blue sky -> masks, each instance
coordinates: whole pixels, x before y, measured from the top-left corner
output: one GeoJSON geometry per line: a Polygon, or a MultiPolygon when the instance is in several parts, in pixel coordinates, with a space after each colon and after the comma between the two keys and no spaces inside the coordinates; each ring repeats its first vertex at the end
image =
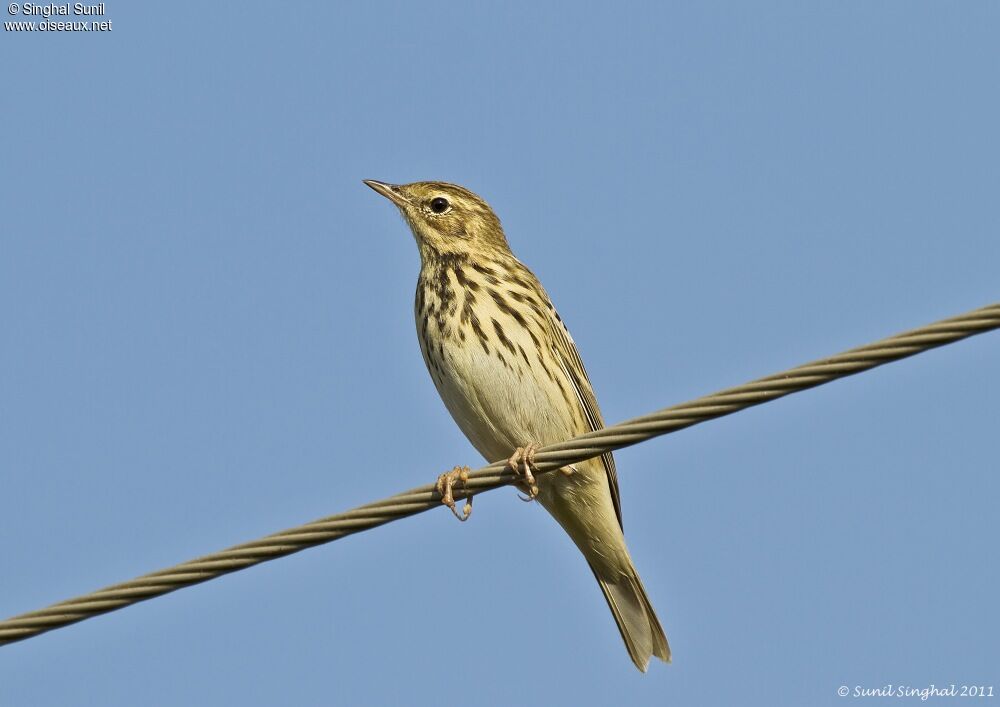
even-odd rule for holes
{"type": "MultiPolygon", "coordinates": [[[[3,33],[0,271],[0,613],[9,616],[427,482],[450,466],[482,462],[443,409],[419,355],[411,312],[419,257],[404,223],[361,179],[456,181],[482,194],[500,214],[515,252],[539,274],[575,335],[608,421],[619,421],[1000,299],[1000,51],[996,2],[543,4],[423,3],[164,5],[106,2],[110,33],[3,33]]],[[[0,649],[0,704],[576,704],[843,704],[838,686],[1000,684],[997,537],[1000,334],[986,335],[618,453],[626,539],[674,650],[674,664],[635,672],[587,566],[547,514],[505,489],[479,497],[472,521],[461,526],[443,509],[0,649]]]]}

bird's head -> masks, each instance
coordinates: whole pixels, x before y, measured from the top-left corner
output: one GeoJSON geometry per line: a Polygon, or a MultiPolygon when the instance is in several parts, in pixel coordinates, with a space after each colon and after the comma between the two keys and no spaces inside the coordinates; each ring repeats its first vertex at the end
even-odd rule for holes
{"type": "Polygon", "coordinates": [[[365,184],[394,203],[410,226],[423,259],[444,255],[482,255],[510,251],[499,220],[487,203],[474,193],[458,185],[441,182],[418,182],[402,185],[396,185],[365,179],[365,184]]]}

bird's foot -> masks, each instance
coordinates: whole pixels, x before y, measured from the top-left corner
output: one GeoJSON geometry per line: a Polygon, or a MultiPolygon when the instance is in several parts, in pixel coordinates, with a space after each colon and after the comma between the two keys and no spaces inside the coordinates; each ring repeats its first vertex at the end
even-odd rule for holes
{"type": "Polygon", "coordinates": [[[526,496],[519,496],[524,502],[530,502],[537,497],[539,490],[532,470],[537,471],[534,462],[534,458],[539,445],[530,442],[526,447],[518,447],[508,460],[508,465],[516,476],[520,479],[520,484],[527,494],[526,496]]]}
{"type": "Polygon", "coordinates": [[[464,522],[470,517],[472,510],[472,496],[468,495],[461,515],[457,510],[452,488],[458,484],[464,485],[469,479],[470,470],[469,466],[456,466],[449,472],[444,473],[439,476],[436,483],[437,490],[441,497],[441,502],[451,510],[457,519],[464,522]]]}

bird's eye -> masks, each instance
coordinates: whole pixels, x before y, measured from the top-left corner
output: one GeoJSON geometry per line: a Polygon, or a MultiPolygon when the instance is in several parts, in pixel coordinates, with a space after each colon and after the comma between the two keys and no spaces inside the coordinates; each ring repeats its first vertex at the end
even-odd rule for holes
{"type": "Polygon", "coordinates": [[[433,213],[441,214],[448,210],[450,206],[449,201],[442,197],[436,197],[430,201],[430,208],[433,213]]]}

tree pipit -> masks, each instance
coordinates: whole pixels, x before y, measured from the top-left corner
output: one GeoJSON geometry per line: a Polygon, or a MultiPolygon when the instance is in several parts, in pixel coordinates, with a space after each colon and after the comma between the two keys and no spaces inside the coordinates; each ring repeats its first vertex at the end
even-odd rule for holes
{"type": "MultiPolygon", "coordinates": [[[[367,185],[396,204],[414,234],[421,259],[415,306],[418,339],[427,368],[449,412],[472,444],[488,460],[507,459],[529,501],[536,498],[567,532],[587,560],[605,596],[634,664],[644,672],[652,655],[670,661],[669,645],[628,553],[623,534],[617,477],[611,452],[565,468],[562,473],[535,474],[533,461],[536,448],[604,427],[600,410],[574,341],[536,276],[512,254],[498,218],[484,200],[463,187],[432,181],[398,186],[366,179],[367,185]]],[[[439,477],[438,489],[443,501],[461,521],[468,517],[469,505],[458,515],[452,491],[468,477],[458,468],[439,477]]]]}

